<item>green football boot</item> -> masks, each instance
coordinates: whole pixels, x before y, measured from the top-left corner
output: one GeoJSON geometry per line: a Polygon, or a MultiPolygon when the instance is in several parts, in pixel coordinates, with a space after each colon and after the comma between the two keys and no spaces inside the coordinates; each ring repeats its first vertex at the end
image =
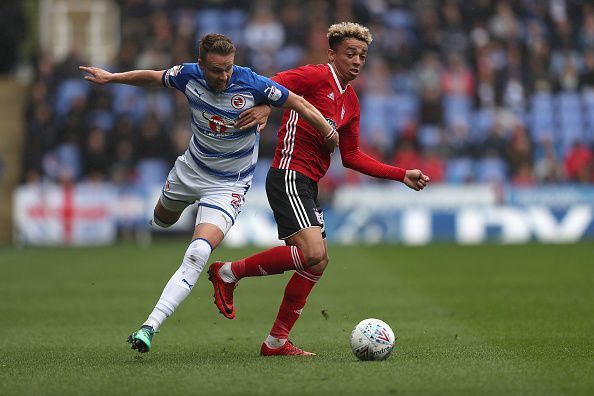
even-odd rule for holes
{"type": "Polygon", "coordinates": [[[156,333],[151,326],[143,325],[138,331],[133,333],[128,337],[127,342],[131,344],[131,348],[137,350],[141,353],[145,353],[150,351],[151,347],[151,342],[154,335],[156,333]]]}

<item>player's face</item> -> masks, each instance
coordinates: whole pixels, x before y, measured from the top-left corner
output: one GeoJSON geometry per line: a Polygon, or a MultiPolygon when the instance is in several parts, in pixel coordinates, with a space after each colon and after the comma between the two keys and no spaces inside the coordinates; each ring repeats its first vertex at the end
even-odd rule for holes
{"type": "Polygon", "coordinates": [[[203,72],[206,81],[210,88],[217,92],[225,91],[231,77],[233,69],[234,58],[234,54],[224,55],[213,53],[207,53],[204,62],[199,57],[198,63],[203,72]]]}
{"type": "Polygon", "coordinates": [[[339,78],[343,84],[345,84],[353,80],[359,75],[367,57],[368,45],[363,41],[352,38],[347,38],[340,43],[335,51],[331,49],[328,50],[328,56],[330,61],[333,65],[339,78]]]}

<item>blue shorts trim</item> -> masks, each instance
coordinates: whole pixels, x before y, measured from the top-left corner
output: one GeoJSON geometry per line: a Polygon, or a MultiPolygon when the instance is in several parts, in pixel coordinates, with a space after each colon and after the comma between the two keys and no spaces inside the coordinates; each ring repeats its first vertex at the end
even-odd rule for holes
{"type": "Polygon", "coordinates": [[[234,225],[235,220],[234,218],[229,212],[222,208],[218,206],[211,204],[203,203],[199,203],[198,206],[202,206],[214,209],[221,211],[227,215],[231,220],[232,221],[232,225],[234,225]]]}

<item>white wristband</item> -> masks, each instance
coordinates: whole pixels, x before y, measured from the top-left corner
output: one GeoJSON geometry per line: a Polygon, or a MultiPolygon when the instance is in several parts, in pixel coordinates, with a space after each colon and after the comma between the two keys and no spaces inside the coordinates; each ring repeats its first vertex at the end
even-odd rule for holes
{"type": "Polygon", "coordinates": [[[337,133],[337,130],[333,128],[324,138],[324,140],[328,140],[330,138],[336,133],[337,133]]]}

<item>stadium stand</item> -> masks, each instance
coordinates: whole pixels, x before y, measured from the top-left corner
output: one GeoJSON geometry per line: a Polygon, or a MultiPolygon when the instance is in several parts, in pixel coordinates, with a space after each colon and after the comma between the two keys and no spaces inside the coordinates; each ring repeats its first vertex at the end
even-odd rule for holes
{"type": "MultiPolygon", "coordinates": [[[[388,161],[403,159],[402,146],[413,151],[405,157],[417,161],[415,168],[430,167],[439,180],[450,183],[490,182],[529,185],[564,182],[594,183],[592,145],[594,141],[594,6],[588,1],[566,0],[562,1],[426,0],[413,2],[397,1],[206,1],[163,0],[144,3],[133,0],[116,1],[121,16],[119,53],[107,66],[116,71],[137,68],[161,69],[196,58],[196,42],[203,33],[215,31],[231,35],[239,49],[237,62],[269,76],[279,69],[325,60],[325,30],[331,22],[348,19],[368,25],[375,37],[364,76],[355,83],[362,103],[362,143],[367,151],[388,161]],[[522,151],[521,162],[515,155],[522,151]]],[[[124,183],[144,183],[161,177],[190,134],[184,122],[184,106],[175,106],[181,96],[165,91],[146,91],[126,86],[94,87],[82,80],[75,66],[90,61],[83,48],[73,48],[63,59],[55,59],[41,49],[34,58],[34,77],[29,89],[26,114],[27,136],[21,181],[98,179],[124,183]],[[105,158],[101,164],[88,158],[105,158]]],[[[262,135],[262,158],[271,156],[279,119],[275,113],[262,135]]],[[[348,172],[332,172],[324,182],[330,186],[345,182],[370,182],[365,176],[350,180],[348,172]]]]}

